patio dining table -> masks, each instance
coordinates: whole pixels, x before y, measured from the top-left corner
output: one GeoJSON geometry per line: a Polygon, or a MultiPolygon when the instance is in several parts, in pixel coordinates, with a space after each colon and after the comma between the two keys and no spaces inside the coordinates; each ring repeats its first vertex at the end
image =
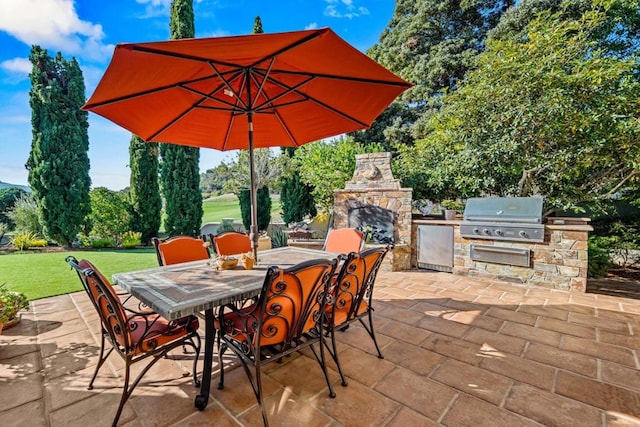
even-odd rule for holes
{"type": "Polygon", "coordinates": [[[189,315],[204,312],[205,330],[204,364],[200,391],[195,400],[195,407],[202,410],[207,406],[209,397],[213,357],[213,349],[216,331],[214,324],[215,317],[214,310],[218,307],[257,296],[261,290],[268,267],[273,265],[286,268],[307,260],[322,258],[335,258],[339,254],[315,250],[290,246],[258,252],[258,261],[250,271],[239,267],[228,270],[219,270],[215,268],[215,261],[196,261],[130,272],[113,274],[113,283],[118,285],[168,320],[173,320],[189,315]]]}

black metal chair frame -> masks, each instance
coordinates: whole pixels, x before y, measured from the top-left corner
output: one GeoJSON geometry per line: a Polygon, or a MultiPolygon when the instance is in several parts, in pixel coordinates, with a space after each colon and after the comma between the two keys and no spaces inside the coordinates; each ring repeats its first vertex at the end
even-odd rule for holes
{"type": "Polygon", "coordinates": [[[381,352],[376,338],[372,315],[373,311],[373,290],[378,271],[386,254],[389,250],[390,246],[372,248],[359,253],[353,252],[346,256],[342,256],[343,262],[339,272],[328,293],[329,300],[327,304],[327,320],[325,325],[331,338],[331,349],[325,341],[327,349],[337,366],[343,386],[348,385],[339,362],[335,336],[335,330],[346,330],[351,323],[359,321],[367,332],[374,344],[379,358],[384,358],[381,352]],[[336,313],[341,310],[346,311],[345,320],[336,324],[336,313]],[[366,300],[366,310],[362,311],[362,305],[366,300]]]}
{"type": "Polygon", "coordinates": [[[112,424],[116,426],[125,403],[148,370],[159,360],[164,357],[172,350],[181,346],[191,346],[195,352],[193,367],[193,382],[196,387],[200,387],[200,382],[197,377],[197,365],[201,344],[198,332],[198,321],[196,317],[189,316],[169,322],[165,332],[160,333],[152,328],[161,317],[156,313],[150,310],[139,312],[124,306],[109,283],[105,283],[102,275],[93,268],[89,267],[82,267],[75,257],[69,256],[65,260],[77,273],[85,290],[99,315],[101,322],[101,344],[99,360],[88,386],[89,390],[93,389],[93,384],[101,367],[114,350],[125,362],[125,376],[122,396],[112,424]],[[130,368],[134,363],[149,358],[153,358],[142,370],[130,385],[130,368]],[[186,327],[186,334],[163,344],[158,345],[156,340],[149,337],[168,336],[179,333],[186,327]],[[145,330],[134,343],[130,334],[139,328],[143,323],[145,330]],[[113,346],[105,353],[105,343],[107,339],[113,346]],[[146,349],[141,347],[144,342],[152,348],[146,349]]]}
{"type": "Polygon", "coordinates": [[[330,397],[335,397],[328,375],[324,351],[325,344],[323,334],[324,312],[327,300],[326,293],[339,260],[317,259],[301,263],[284,270],[273,266],[268,269],[257,304],[239,309],[233,305],[228,305],[221,308],[219,315],[219,324],[221,328],[222,344],[219,349],[220,375],[219,389],[224,389],[224,370],[222,361],[225,352],[228,347],[238,356],[251,385],[261,410],[264,424],[269,425],[263,400],[261,373],[262,366],[274,361],[281,361],[283,357],[309,346],[323,371],[330,397]],[[303,283],[300,277],[310,269],[318,269],[313,283],[303,283]],[[299,306],[294,300],[298,294],[304,295],[299,306]],[[285,315],[288,309],[292,309],[293,315],[291,319],[285,315]],[[313,344],[319,343],[319,354],[313,344]],[[239,334],[244,340],[235,339],[239,334]],[[255,368],[254,373],[249,367],[255,368]]]}

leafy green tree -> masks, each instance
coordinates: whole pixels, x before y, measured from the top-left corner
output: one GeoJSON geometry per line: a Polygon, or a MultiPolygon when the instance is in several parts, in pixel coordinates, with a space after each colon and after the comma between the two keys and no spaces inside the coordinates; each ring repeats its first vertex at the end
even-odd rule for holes
{"type": "Polygon", "coordinates": [[[596,205],[616,194],[638,198],[640,121],[636,118],[640,107],[640,83],[637,76],[637,57],[622,58],[603,48],[604,44],[592,38],[597,34],[601,37],[607,20],[616,20],[612,10],[627,0],[610,0],[606,9],[599,0],[594,0],[592,8],[576,18],[566,18],[562,12],[542,12],[528,24],[526,37],[487,40],[487,52],[479,56],[477,69],[469,74],[458,90],[444,97],[442,110],[429,121],[429,136],[411,148],[403,149],[397,167],[405,185],[412,185],[417,196],[436,200],[477,195],[544,195],[549,206],[566,209],[589,203],[596,205]]]}
{"type": "Polygon", "coordinates": [[[320,141],[298,147],[292,160],[294,166],[299,172],[302,181],[313,187],[312,194],[321,212],[331,212],[333,205],[333,192],[337,189],[343,189],[346,182],[352,178],[356,167],[355,158],[356,154],[379,152],[383,151],[379,144],[372,144],[364,145],[354,142],[352,137],[344,136],[330,142],[320,141]]]}
{"type": "Polygon", "coordinates": [[[120,242],[123,234],[128,231],[130,220],[128,208],[129,204],[126,192],[118,192],[110,190],[104,187],[98,187],[91,190],[90,195],[92,209],[89,218],[92,228],[91,235],[96,237],[112,239],[114,243],[120,242]]]}
{"type": "Polygon", "coordinates": [[[14,225],[17,232],[24,233],[30,233],[39,236],[43,236],[43,228],[40,222],[39,215],[39,209],[33,195],[23,192],[15,202],[13,206],[7,213],[8,217],[14,225]]]}
{"type": "MultiPolygon", "coordinates": [[[[190,147],[160,143],[162,192],[164,197],[166,217],[165,224],[165,231],[171,235],[199,235],[203,215],[202,204],[202,196],[199,186],[199,148],[190,147]]],[[[173,0],[171,4],[171,14],[170,27],[171,39],[191,38],[195,36],[193,5],[193,0],[173,0]]]]}
{"type": "Polygon", "coordinates": [[[29,183],[37,203],[45,236],[66,247],[73,241],[80,229],[85,216],[90,212],[89,191],[90,186],[88,148],[88,114],[80,109],[85,100],[85,88],[82,73],[76,59],[66,61],[59,52],[55,58],[50,57],[45,50],[36,45],[31,48],[30,60],[33,66],[30,78],[32,87],[30,91],[30,103],[32,111],[32,132],[33,136],[30,154],[25,167],[29,170],[29,183]]]}
{"type": "Polygon", "coordinates": [[[15,225],[11,219],[7,216],[7,212],[13,208],[19,198],[27,192],[19,188],[11,187],[7,188],[0,189],[0,223],[6,224],[9,229],[14,227],[15,225]]]}
{"type": "Polygon", "coordinates": [[[130,216],[131,220],[130,229],[141,233],[141,242],[148,243],[152,237],[157,236],[161,221],[162,201],[160,194],[158,182],[159,177],[158,171],[159,167],[158,156],[158,144],[145,142],[133,134],[129,148],[131,174],[130,179],[130,216]]]}
{"type": "Polygon", "coordinates": [[[218,195],[228,190],[225,184],[232,179],[233,168],[235,164],[232,162],[227,163],[223,161],[214,168],[206,170],[206,172],[201,174],[200,179],[200,190],[204,193],[211,193],[215,195],[218,195]]]}

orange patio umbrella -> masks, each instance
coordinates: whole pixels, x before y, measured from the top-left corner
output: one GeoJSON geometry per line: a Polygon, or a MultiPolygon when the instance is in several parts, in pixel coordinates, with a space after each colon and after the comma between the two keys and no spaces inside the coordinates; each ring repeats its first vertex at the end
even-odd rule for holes
{"type": "Polygon", "coordinates": [[[328,28],[302,31],[124,44],[117,45],[111,62],[93,94],[83,107],[112,121],[149,142],[161,142],[223,150],[249,149],[251,177],[251,233],[255,252],[257,245],[257,216],[253,153],[254,148],[297,146],[324,138],[369,127],[377,116],[401,93],[411,85],[351,46],[328,28]]]}

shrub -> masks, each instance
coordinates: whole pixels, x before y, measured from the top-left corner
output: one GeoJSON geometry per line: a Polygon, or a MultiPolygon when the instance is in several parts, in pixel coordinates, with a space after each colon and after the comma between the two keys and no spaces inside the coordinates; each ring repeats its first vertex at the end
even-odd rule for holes
{"type": "Polygon", "coordinates": [[[111,247],[115,246],[115,243],[113,239],[109,238],[102,238],[98,237],[93,239],[90,242],[90,246],[97,249],[102,248],[111,247]]]}
{"type": "Polygon", "coordinates": [[[271,238],[272,247],[275,248],[284,247],[288,245],[288,236],[283,230],[279,229],[274,232],[272,237],[271,238]]]}
{"type": "Polygon", "coordinates": [[[46,239],[36,238],[31,241],[29,247],[46,247],[48,242],[47,241],[46,239]]]}
{"type": "MultiPolygon", "coordinates": [[[[16,247],[20,252],[32,246],[34,241],[38,240],[37,236],[32,232],[20,232],[13,235],[11,240],[11,244],[16,247]]],[[[46,245],[46,240],[45,243],[46,245]]]]}
{"type": "Polygon", "coordinates": [[[132,248],[141,245],[142,233],[140,232],[128,231],[123,234],[122,239],[122,247],[127,248],[132,248]]]}
{"type": "Polygon", "coordinates": [[[0,222],[0,245],[2,241],[2,240],[4,237],[4,236],[9,229],[9,227],[6,223],[2,222],[0,222]]]}
{"type": "Polygon", "coordinates": [[[10,291],[6,286],[6,284],[0,284],[0,323],[5,323],[15,317],[18,311],[22,309],[28,309],[29,305],[28,300],[25,294],[18,292],[10,291]]]}
{"type": "Polygon", "coordinates": [[[607,272],[613,265],[611,260],[610,249],[609,249],[614,239],[608,237],[590,236],[588,242],[588,277],[593,278],[597,278],[605,276],[607,272]]]}

